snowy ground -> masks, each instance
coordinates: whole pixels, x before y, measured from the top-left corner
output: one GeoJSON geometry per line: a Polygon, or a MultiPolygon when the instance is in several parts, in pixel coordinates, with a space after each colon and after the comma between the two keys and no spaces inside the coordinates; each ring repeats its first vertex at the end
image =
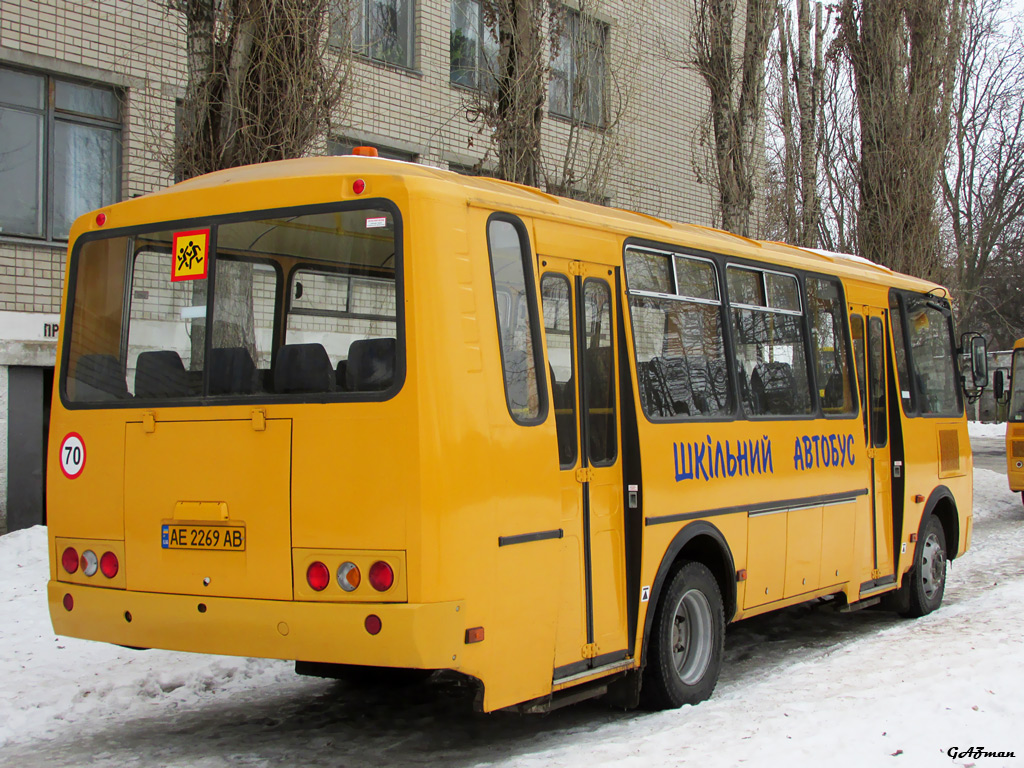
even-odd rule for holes
{"type": "Polygon", "coordinates": [[[818,766],[1024,766],[1024,508],[1001,474],[977,468],[974,548],[951,568],[943,608],[915,622],[872,610],[841,616],[816,603],[739,623],[729,629],[725,670],[713,698],[697,707],[656,714],[616,712],[588,702],[544,717],[473,714],[468,690],[443,677],[418,687],[385,691],[360,690],[341,683],[294,677],[290,663],[154,651],[140,652],[54,636],[45,608],[46,538],[42,527],[0,537],[0,761],[1,766],[396,766],[646,766],[698,765],[702,768],[781,765],[791,768],[818,766]],[[1019,755],[1014,758],[951,758],[947,750],[974,747],[1019,755]]]}

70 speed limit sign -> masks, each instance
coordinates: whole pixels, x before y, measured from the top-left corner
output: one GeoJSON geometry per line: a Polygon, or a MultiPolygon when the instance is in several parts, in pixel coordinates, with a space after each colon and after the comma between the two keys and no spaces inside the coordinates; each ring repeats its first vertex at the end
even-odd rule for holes
{"type": "Polygon", "coordinates": [[[84,469],[86,458],[86,451],[84,441],[78,433],[72,432],[65,436],[60,447],[60,462],[62,471],[67,478],[74,479],[80,475],[84,469]]]}

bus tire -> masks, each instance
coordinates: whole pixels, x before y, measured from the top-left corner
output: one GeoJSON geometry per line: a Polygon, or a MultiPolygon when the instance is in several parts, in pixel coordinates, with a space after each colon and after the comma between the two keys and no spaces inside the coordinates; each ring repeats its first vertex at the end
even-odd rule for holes
{"type": "Polygon", "coordinates": [[[709,698],[717,682],[723,660],[725,625],[723,602],[719,586],[709,569],[701,563],[691,561],[683,564],[674,574],[659,600],[656,610],[641,691],[641,705],[648,709],[676,708],[686,704],[696,704],[709,698]]]}
{"type": "Polygon", "coordinates": [[[915,553],[914,566],[907,575],[907,581],[903,588],[908,590],[909,609],[900,613],[906,617],[916,618],[929,614],[940,606],[943,598],[947,565],[945,533],[939,520],[930,513],[921,528],[921,533],[915,553]]]}

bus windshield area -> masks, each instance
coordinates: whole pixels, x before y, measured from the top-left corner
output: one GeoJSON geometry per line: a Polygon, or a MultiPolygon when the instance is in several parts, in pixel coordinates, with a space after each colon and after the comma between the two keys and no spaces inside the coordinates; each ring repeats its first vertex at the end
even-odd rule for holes
{"type": "Polygon", "coordinates": [[[118,231],[111,236],[83,236],[73,251],[69,298],[69,328],[63,357],[62,393],[67,404],[127,405],[145,401],[184,404],[228,398],[247,400],[335,395],[342,399],[385,396],[400,387],[402,368],[400,241],[398,215],[389,205],[370,208],[349,206],[265,212],[118,231]]]}

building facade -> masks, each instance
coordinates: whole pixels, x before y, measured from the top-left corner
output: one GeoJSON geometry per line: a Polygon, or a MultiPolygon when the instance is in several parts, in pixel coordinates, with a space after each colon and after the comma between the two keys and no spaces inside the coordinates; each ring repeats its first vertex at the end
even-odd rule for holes
{"type": "MultiPolygon", "coordinates": [[[[68,232],[75,217],[89,210],[171,184],[176,107],[186,91],[184,19],[163,0],[0,0],[0,532],[45,522],[45,450],[68,232]]],[[[658,216],[705,225],[714,225],[714,190],[705,183],[701,135],[707,100],[699,76],[685,66],[693,5],[679,0],[571,0],[543,22],[551,69],[542,124],[543,177],[546,187],[658,216]],[[583,189],[580,182],[600,178],[583,189]]],[[[470,118],[496,56],[497,44],[488,35],[477,0],[354,0],[352,30],[339,45],[355,50],[348,97],[318,151],[338,154],[357,144],[373,144],[386,156],[461,171],[487,172],[495,163],[487,129],[470,118]]]]}

